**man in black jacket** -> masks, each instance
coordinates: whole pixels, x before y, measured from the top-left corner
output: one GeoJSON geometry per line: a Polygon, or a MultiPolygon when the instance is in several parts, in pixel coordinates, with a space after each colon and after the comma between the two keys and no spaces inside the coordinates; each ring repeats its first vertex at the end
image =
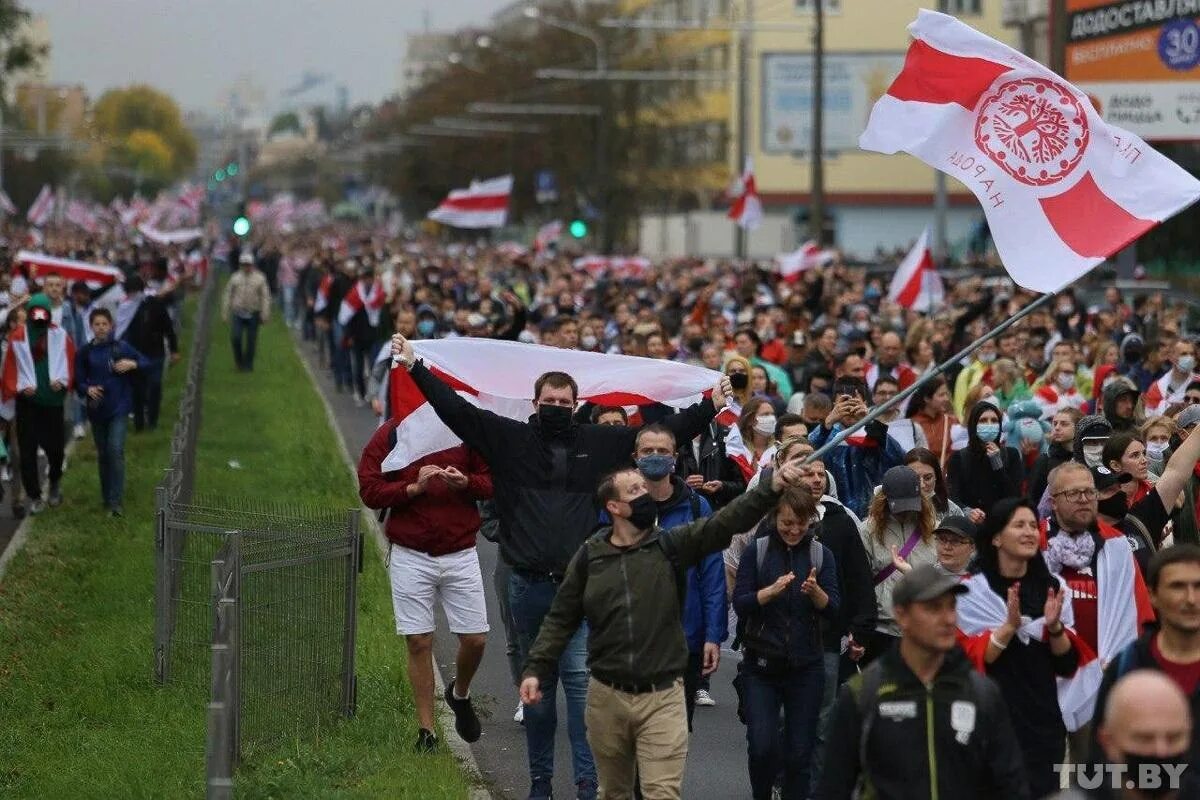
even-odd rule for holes
{"type": "MultiPolygon", "coordinates": [[[[478,408],[459,396],[416,359],[410,342],[398,333],[392,337],[392,356],[409,370],[413,380],[444,424],[487,462],[493,476],[494,495],[500,522],[500,555],[511,565],[510,604],[522,659],[527,657],[573,555],[595,527],[597,515],[592,496],[602,477],[620,467],[630,465],[637,428],[577,423],[572,414],[579,400],[576,380],[563,372],[550,372],[539,377],[534,386],[534,413],[525,424],[478,408]]],[[[541,687],[548,701],[526,707],[524,716],[532,787],[529,798],[549,798],[552,779],[557,708],[553,699],[559,675],[563,680],[579,798],[594,798],[596,789],[595,765],[587,741],[583,718],[587,692],[586,629],[584,625],[572,638],[558,663],[557,674],[546,675],[541,687]]],[[[732,389],[724,376],[713,389],[712,397],[668,417],[661,423],[679,440],[690,440],[708,426],[732,389]]]]}
{"type": "Polygon", "coordinates": [[[920,797],[969,798],[973,800],[1017,800],[1030,797],[1022,759],[1003,698],[994,682],[975,670],[957,644],[956,596],[968,590],[958,577],[946,574],[933,565],[923,565],[906,574],[893,590],[893,607],[902,635],[899,645],[879,658],[841,689],[822,778],[816,797],[822,800],[848,800],[861,782],[864,797],[897,798],[920,797]]]}
{"type": "Polygon", "coordinates": [[[684,443],[679,447],[676,474],[683,479],[690,488],[703,494],[714,510],[720,509],[746,490],[746,481],[738,465],[727,457],[725,442],[728,428],[712,420],[698,436],[687,440],[678,440],[684,443]]]}
{"type": "Polygon", "coordinates": [[[133,410],[135,431],[156,429],[161,409],[164,365],[167,357],[175,364],[180,358],[177,335],[166,305],[157,297],[144,294],[145,284],[140,276],[134,274],[124,281],[125,298],[118,307],[116,323],[116,338],[129,344],[149,361],[149,366],[136,372],[133,385],[133,410]]]}

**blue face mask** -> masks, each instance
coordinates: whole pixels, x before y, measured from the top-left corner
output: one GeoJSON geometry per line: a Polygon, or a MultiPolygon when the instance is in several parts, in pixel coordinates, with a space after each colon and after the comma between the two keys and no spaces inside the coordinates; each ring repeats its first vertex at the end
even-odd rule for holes
{"type": "Polygon", "coordinates": [[[978,425],[976,430],[978,438],[985,443],[994,442],[998,440],[1000,432],[1000,426],[996,423],[982,423],[978,425]]]}
{"type": "Polygon", "coordinates": [[[424,338],[431,338],[436,331],[436,321],[428,319],[423,319],[418,322],[416,327],[419,335],[424,338]]]}
{"type": "Polygon", "coordinates": [[[675,457],[671,455],[661,455],[656,454],[641,457],[637,459],[636,464],[639,471],[647,480],[657,481],[666,477],[673,471],[675,464],[675,457]]]}

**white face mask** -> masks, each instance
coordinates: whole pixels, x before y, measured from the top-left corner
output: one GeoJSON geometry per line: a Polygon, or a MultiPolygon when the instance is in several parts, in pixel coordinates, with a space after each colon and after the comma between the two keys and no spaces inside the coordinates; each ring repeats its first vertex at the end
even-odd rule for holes
{"type": "Polygon", "coordinates": [[[1082,448],[1085,464],[1090,468],[1094,468],[1102,465],[1102,456],[1104,444],[1101,442],[1093,444],[1084,444],[1082,448]]]}
{"type": "Polygon", "coordinates": [[[1146,447],[1146,453],[1149,460],[1159,462],[1164,460],[1165,453],[1168,448],[1168,442],[1147,442],[1146,447]]]}
{"type": "Polygon", "coordinates": [[[984,364],[992,364],[996,359],[998,355],[994,352],[981,352],[978,357],[980,362],[984,364]]]}
{"type": "Polygon", "coordinates": [[[1057,378],[1057,383],[1060,388],[1064,390],[1069,390],[1075,386],[1075,377],[1068,373],[1060,373],[1057,378]]]}
{"type": "Polygon", "coordinates": [[[1179,358],[1177,362],[1177,368],[1182,372],[1191,372],[1194,370],[1196,363],[1195,357],[1191,355],[1186,355],[1179,358]]]}
{"type": "Polygon", "coordinates": [[[598,342],[596,337],[590,334],[581,337],[581,345],[584,350],[592,350],[597,346],[598,342]]]}
{"type": "Polygon", "coordinates": [[[754,430],[761,435],[769,437],[774,435],[776,424],[776,417],[773,415],[758,415],[756,419],[754,430]]]}

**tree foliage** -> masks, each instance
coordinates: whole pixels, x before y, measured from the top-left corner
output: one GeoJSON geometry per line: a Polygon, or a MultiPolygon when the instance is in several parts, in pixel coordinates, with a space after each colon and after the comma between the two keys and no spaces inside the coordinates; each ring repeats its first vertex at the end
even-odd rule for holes
{"type": "Polygon", "coordinates": [[[150,181],[167,183],[184,176],[195,165],[197,145],[194,137],[184,125],[179,108],[171,97],[147,85],[135,85],[127,88],[108,90],[94,107],[95,128],[100,138],[109,144],[111,156],[122,168],[137,169],[140,162],[153,171],[147,176],[150,181]]]}
{"type": "Polygon", "coordinates": [[[9,76],[37,67],[48,54],[48,46],[36,44],[30,37],[27,25],[32,18],[30,11],[18,0],[0,0],[0,96],[7,96],[9,76]]]}

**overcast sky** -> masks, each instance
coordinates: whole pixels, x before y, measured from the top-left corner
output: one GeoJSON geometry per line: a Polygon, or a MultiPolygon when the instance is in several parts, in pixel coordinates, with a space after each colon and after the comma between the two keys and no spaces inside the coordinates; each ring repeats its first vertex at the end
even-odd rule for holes
{"type": "Polygon", "coordinates": [[[27,8],[48,18],[52,45],[50,77],[53,82],[83,84],[94,99],[107,88],[145,81],[173,95],[186,110],[213,108],[239,76],[251,75],[272,102],[280,91],[298,83],[305,71],[333,74],[335,83],[347,86],[351,102],[375,101],[395,91],[398,60],[402,55],[406,33],[421,30],[426,9],[434,30],[484,23],[506,0],[158,0],[24,0],[27,8]]]}

